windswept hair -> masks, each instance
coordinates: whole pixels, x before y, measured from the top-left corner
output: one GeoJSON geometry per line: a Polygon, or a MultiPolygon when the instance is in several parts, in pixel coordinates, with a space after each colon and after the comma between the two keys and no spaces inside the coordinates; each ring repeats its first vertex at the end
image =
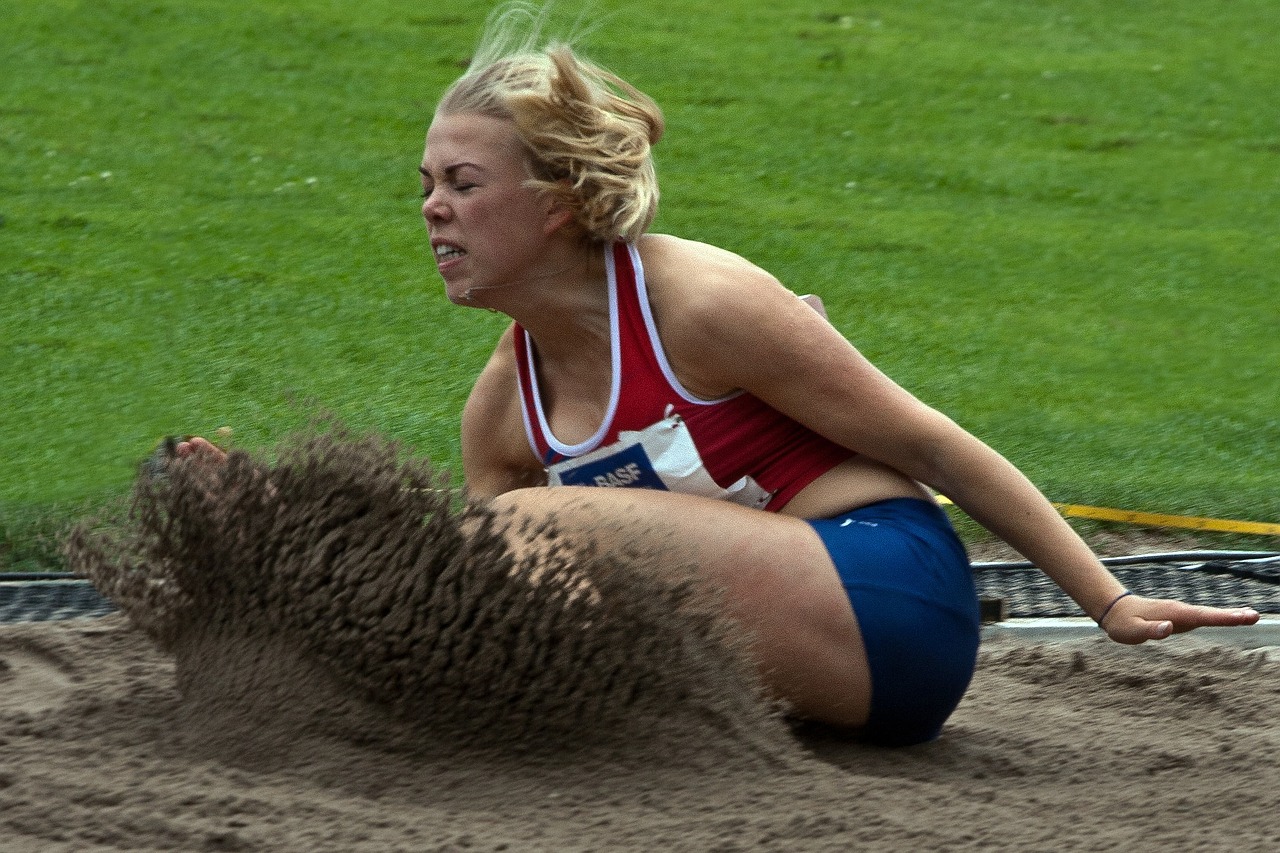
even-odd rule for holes
{"type": "Polygon", "coordinates": [[[437,108],[437,115],[475,113],[512,121],[528,153],[531,176],[527,186],[546,193],[575,212],[576,221],[592,239],[609,242],[619,239],[634,241],[649,227],[656,213],[659,191],[650,149],[662,136],[665,121],[656,102],[615,74],[579,56],[567,42],[541,39],[545,13],[523,3],[508,3],[493,11],[468,71],[447,90],[437,108]]]}

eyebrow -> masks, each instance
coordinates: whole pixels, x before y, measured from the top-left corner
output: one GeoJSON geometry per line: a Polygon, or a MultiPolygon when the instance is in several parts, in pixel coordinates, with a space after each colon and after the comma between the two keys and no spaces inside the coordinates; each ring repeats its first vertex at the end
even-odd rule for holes
{"type": "MultiPolygon", "coordinates": [[[[446,178],[449,178],[461,168],[469,166],[483,172],[483,168],[477,164],[465,161],[448,166],[443,170],[446,178]]],[[[425,177],[430,178],[431,176],[425,166],[419,164],[418,171],[425,177]]]]}

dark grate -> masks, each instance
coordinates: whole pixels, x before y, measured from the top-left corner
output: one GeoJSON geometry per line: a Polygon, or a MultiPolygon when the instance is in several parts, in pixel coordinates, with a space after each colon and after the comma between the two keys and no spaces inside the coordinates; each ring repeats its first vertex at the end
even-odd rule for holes
{"type": "Polygon", "coordinates": [[[60,620],[81,617],[99,617],[115,611],[115,606],[101,595],[85,580],[50,580],[46,581],[0,582],[0,623],[60,620]]]}
{"type": "MultiPolygon", "coordinates": [[[[1280,568],[1246,562],[1226,563],[1221,562],[1186,566],[1159,564],[1141,564],[1111,567],[1111,571],[1129,589],[1142,596],[1179,599],[1193,604],[1225,607],[1250,606],[1262,613],[1280,613],[1280,568]]],[[[1007,616],[1012,618],[1074,616],[1084,615],[1080,608],[1051,581],[1037,570],[1023,567],[978,567],[973,573],[980,598],[999,598],[1004,600],[1007,616]]]]}

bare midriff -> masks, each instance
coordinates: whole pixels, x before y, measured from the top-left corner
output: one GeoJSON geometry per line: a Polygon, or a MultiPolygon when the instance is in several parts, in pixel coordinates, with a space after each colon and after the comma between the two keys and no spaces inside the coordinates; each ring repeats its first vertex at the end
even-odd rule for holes
{"type": "Polygon", "coordinates": [[[809,484],[780,510],[780,514],[809,519],[832,517],[880,501],[896,498],[908,497],[933,500],[932,495],[922,485],[894,469],[864,456],[854,456],[828,471],[809,484]]]}

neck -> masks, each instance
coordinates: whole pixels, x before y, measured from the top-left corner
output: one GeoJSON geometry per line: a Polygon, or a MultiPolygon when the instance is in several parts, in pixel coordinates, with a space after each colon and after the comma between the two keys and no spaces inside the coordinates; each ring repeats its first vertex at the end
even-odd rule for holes
{"type": "Polygon", "coordinates": [[[609,307],[605,248],[597,243],[583,243],[579,251],[546,264],[546,272],[530,277],[520,287],[476,293],[471,303],[507,314],[530,334],[542,358],[558,358],[559,353],[575,358],[596,339],[609,340],[609,307]]]}

